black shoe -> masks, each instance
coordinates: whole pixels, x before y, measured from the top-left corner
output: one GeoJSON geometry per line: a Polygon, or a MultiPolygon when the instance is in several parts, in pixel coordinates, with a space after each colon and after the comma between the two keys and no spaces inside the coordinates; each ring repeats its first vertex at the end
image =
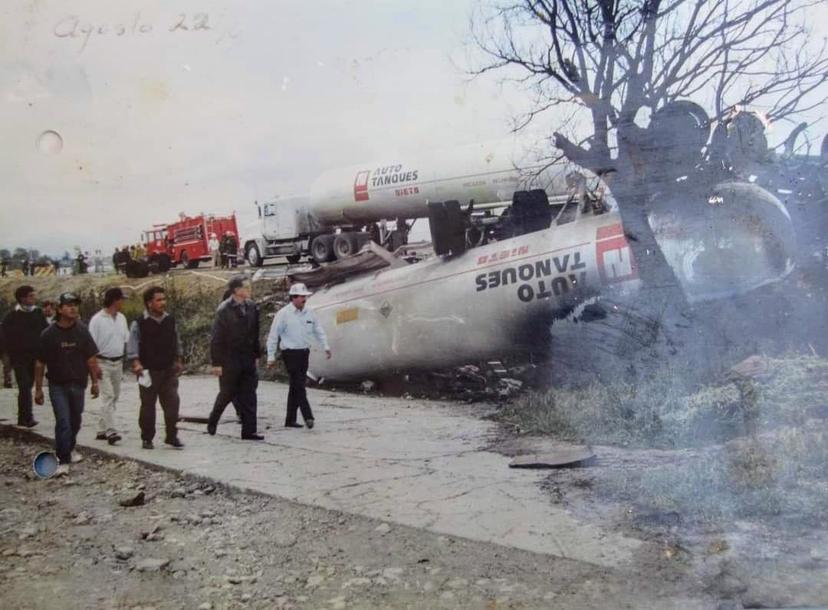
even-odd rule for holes
{"type": "Polygon", "coordinates": [[[122,439],[121,435],[120,435],[116,432],[114,432],[107,436],[106,435],[106,439],[108,443],[108,444],[112,446],[122,439]]]}
{"type": "Polygon", "coordinates": [[[106,432],[98,432],[96,435],[95,440],[108,440],[108,437],[106,432]]]}
{"type": "Polygon", "coordinates": [[[169,439],[165,439],[164,443],[173,447],[174,448],[183,448],[184,444],[176,437],[177,438],[169,439]]]}
{"type": "Polygon", "coordinates": [[[150,450],[154,449],[153,441],[149,440],[145,440],[143,441],[142,442],[142,448],[150,450]]]}
{"type": "Polygon", "coordinates": [[[295,422],[293,423],[289,423],[285,424],[285,427],[290,428],[301,428],[305,427],[301,424],[295,422]]]}
{"type": "Polygon", "coordinates": [[[241,436],[242,440],[252,440],[259,441],[264,440],[265,437],[263,435],[255,434],[248,434],[250,435],[245,435],[241,436]]]}
{"type": "Polygon", "coordinates": [[[13,388],[13,386],[11,382],[4,382],[3,388],[4,387],[5,389],[9,389],[13,388]]]}
{"type": "Polygon", "coordinates": [[[313,428],[315,423],[314,419],[309,419],[305,421],[305,424],[308,429],[312,429],[313,428]]]}
{"type": "Polygon", "coordinates": [[[217,430],[217,425],[213,423],[208,422],[207,427],[207,433],[210,435],[215,435],[217,430]]]}
{"type": "Polygon", "coordinates": [[[29,428],[35,427],[38,423],[38,421],[37,421],[33,419],[27,421],[21,422],[18,423],[18,426],[29,428]]]}

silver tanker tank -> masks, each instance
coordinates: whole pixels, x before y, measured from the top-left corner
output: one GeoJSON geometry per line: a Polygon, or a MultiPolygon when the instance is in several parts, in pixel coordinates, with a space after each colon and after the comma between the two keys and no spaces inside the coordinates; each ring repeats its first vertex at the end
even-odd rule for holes
{"type": "Polygon", "coordinates": [[[471,201],[481,204],[509,201],[515,191],[542,188],[552,195],[566,193],[565,166],[556,165],[535,176],[537,161],[527,159],[525,143],[515,140],[499,140],[490,142],[432,151],[425,157],[398,160],[390,157],[384,160],[331,170],[321,175],[313,184],[309,193],[309,210],[320,223],[329,225],[360,224],[386,219],[405,218],[422,218],[428,216],[427,202],[455,200],[465,206],[471,201]]]}

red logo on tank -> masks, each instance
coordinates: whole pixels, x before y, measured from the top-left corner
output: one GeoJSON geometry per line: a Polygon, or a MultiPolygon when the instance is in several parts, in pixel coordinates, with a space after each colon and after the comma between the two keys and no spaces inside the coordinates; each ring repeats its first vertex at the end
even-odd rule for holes
{"type": "Polygon", "coordinates": [[[370,174],[370,170],[365,170],[357,173],[354,182],[354,197],[355,201],[369,201],[368,184],[370,174]]]}
{"type": "Polygon", "coordinates": [[[638,279],[638,270],[621,224],[615,224],[598,228],[596,232],[596,253],[598,269],[603,283],[609,284],[638,279]]]}

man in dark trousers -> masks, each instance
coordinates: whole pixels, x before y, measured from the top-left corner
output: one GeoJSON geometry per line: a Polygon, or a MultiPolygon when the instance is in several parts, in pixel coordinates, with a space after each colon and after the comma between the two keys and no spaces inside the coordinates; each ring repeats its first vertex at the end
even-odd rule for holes
{"type": "Polygon", "coordinates": [[[55,444],[59,465],[56,476],[69,474],[69,464],[79,462],[83,459],[75,450],[76,438],[81,426],[87,378],[91,379],[91,398],[98,397],[98,382],[99,372],[96,359],[98,349],[86,327],[79,319],[78,307],[81,299],[71,293],[65,293],[59,296],[56,321],[41,334],[35,372],[35,402],[39,405],[44,404],[43,381],[44,369],[49,380],[49,395],[55,418],[55,444]]]}
{"type": "Polygon", "coordinates": [[[43,313],[36,305],[37,296],[33,286],[23,285],[15,290],[16,308],[7,314],[2,323],[4,339],[16,378],[18,389],[18,426],[34,427],[38,422],[34,420],[32,409],[32,389],[34,382],[34,374],[41,333],[48,325],[43,313]]]}
{"type": "Polygon", "coordinates": [[[209,434],[214,435],[224,409],[231,401],[235,402],[242,421],[241,438],[245,440],[263,440],[264,436],[257,434],[257,400],[256,391],[258,383],[256,363],[261,353],[259,338],[259,308],[250,298],[250,283],[243,279],[234,277],[227,286],[233,294],[218,307],[212,330],[211,345],[211,358],[214,374],[219,377],[219,391],[209,417],[207,429],[209,434]]]}
{"type": "Polygon", "coordinates": [[[183,370],[180,341],[174,317],[166,312],[166,294],[162,287],[154,286],[147,289],[143,294],[145,313],[132,323],[127,349],[127,358],[132,361],[132,370],[138,378],[141,403],[139,417],[143,449],[153,449],[156,418],[156,401],[160,402],[164,414],[166,433],[164,442],[177,449],[184,446],[176,434],[180,402],[178,392],[178,377],[183,370]]]}
{"type": "Polygon", "coordinates": [[[290,387],[287,402],[287,410],[285,426],[291,428],[303,428],[297,421],[297,410],[301,410],[304,421],[309,429],[313,428],[315,420],[307,398],[305,385],[308,368],[311,336],[315,337],[326,353],[327,358],[331,359],[331,351],[324,331],[315,313],[305,304],[308,296],[312,294],[304,284],[296,283],[291,286],[289,292],[290,303],[281,309],[274,318],[267,340],[267,368],[275,366],[276,352],[281,349],[282,357],[289,376],[290,387]]]}

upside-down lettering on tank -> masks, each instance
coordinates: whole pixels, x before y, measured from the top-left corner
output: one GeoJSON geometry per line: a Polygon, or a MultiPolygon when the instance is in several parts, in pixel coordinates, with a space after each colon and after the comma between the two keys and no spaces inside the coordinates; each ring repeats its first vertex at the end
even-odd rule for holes
{"type": "Polygon", "coordinates": [[[579,250],[570,253],[507,267],[479,274],[475,277],[476,291],[480,292],[515,285],[517,299],[526,303],[539,299],[546,299],[563,296],[573,292],[586,283],[586,265],[579,250]]]}

